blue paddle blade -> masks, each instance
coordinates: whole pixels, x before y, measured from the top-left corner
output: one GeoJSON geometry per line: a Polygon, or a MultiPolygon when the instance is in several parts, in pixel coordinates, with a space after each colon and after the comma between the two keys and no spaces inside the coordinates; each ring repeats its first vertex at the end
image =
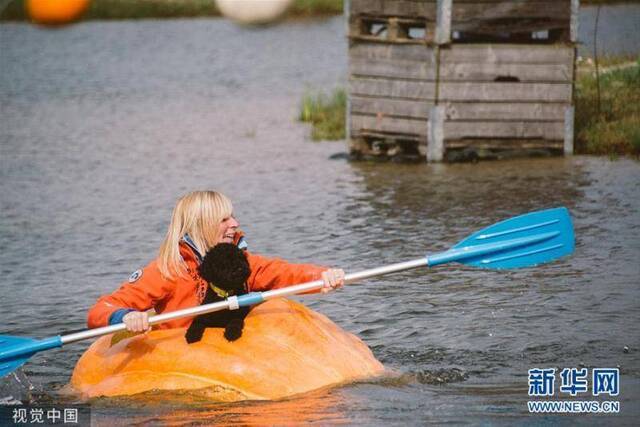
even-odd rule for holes
{"type": "Polygon", "coordinates": [[[30,338],[2,335],[0,338],[0,377],[7,375],[22,365],[32,356],[38,351],[45,350],[62,346],[61,336],[57,336],[39,340],[30,338]]]}
{"type": "MultiPolygon", "coordinates": [[[[0,358],[0,378],[14,371],[26,362],[33,354],[33,353],[25,355],[0,358]]],[[[4,352],[17,347],[35,342],[33,339],[13,336],[0,336],[0,354],[4,354],[4,352]]]]}
{"type": "Polygon", "coordinates": [[[528,267],[548,262],[572,253],[575,246],[575,241],[572,223],[568,210],[563,207],[534,212],[511,218],[488,227],[473,234],[460,242],[448,251],[428,257],[428,264],[432,266],[449,262],[457,262],[482,268],[501,269],[528,267]]]}

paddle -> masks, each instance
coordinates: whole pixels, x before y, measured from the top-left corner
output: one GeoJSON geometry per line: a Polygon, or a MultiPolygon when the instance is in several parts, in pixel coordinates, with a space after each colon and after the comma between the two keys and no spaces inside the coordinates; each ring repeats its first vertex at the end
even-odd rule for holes
{"type": "MultiPolygon", "coordinates": [[[[434,266],[452,262],[456,262],[482,268],[505,269],[535,266],[572,253],[574,249],[574,234],[570,217],[566,208],[556,208],[521,215],[495,224],[473,234],[446,251],[415,260],[385,266],[346,275],[344,283],[351,283],[372,277],[424,266],[434,266]]],[[[0,335],[0,378],[19,367],[37,352],[54,348],[73,342],[117,332],[126,329],[124,323],[38,340],[30,338],[0,335]]],[[[170,320],[228,309],[232,310],[262,302],[267,300],[320,289],[323,285],[322,279],[307,283],[263,292],[253,292],[238,297],[234,296],[223,301],[154,316],[149,319],[149,324],[157,324],[170,320]]]]}

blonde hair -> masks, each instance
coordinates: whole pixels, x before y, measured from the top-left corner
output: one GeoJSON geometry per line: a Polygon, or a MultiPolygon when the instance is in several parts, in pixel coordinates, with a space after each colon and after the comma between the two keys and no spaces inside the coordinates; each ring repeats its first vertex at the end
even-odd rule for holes
{"type": "Polygon", "coordinates": [[[208,249],[217,244],[217,235],[219,227],[223,220],[233,214],[233,208],[231,202],[225,195],[214,191],[196,191],[188,194],[179,199],[173,211],[172,218],[166,236],[161,245],[159,253],[158,266],[161,273],[165,278],[172,280],[174,275],[183,276],[187,271],[186,265],[180,254],[179,245],[182,239],[187,233],[201,255],[204,255],[208,249]]]}

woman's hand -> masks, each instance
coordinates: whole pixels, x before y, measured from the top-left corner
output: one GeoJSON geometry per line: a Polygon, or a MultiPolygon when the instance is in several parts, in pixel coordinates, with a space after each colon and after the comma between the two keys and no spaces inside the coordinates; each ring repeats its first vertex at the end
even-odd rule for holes
{"type": "Polygon", "coordinates": [[[338,288],[344,285],[345,272],[341,269],[328,269],[322,273],[322,280],[325,282],[321,290],[322,293],[326,293],[338,288]]]}
{"type": "Polygon", "coordinates": [[[145,332],[150,330],[148,319],[148,312],[140,312],[134,311],[126,314],[122,319],[123,323],[125,323],[127,331],[134,332],[145,332]]]}

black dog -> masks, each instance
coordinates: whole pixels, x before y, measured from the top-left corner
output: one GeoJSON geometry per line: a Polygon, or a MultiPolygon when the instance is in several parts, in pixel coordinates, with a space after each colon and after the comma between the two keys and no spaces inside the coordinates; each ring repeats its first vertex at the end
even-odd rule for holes
{"type": "MultiPolygon", "coordinates": [[[[250,274],[249,264],[243,251],[233,244],[227,243],[221,243],[208,250],[199,268],[199,274],[209,284],[202,304],[208,304],[222,301],[228,296],[239,296],[247,293],[245,283],[250,274]]],[[[200,341],[206,327],[225,327],[224,337],[229,341],[234,341],[241,337],[244,325],[244,319],[249,311],[250,307],[243,307],[232,311],[228,310],[204,314],[195,318],[185,334],[186,342],[191,343],[200,341]]]]}

